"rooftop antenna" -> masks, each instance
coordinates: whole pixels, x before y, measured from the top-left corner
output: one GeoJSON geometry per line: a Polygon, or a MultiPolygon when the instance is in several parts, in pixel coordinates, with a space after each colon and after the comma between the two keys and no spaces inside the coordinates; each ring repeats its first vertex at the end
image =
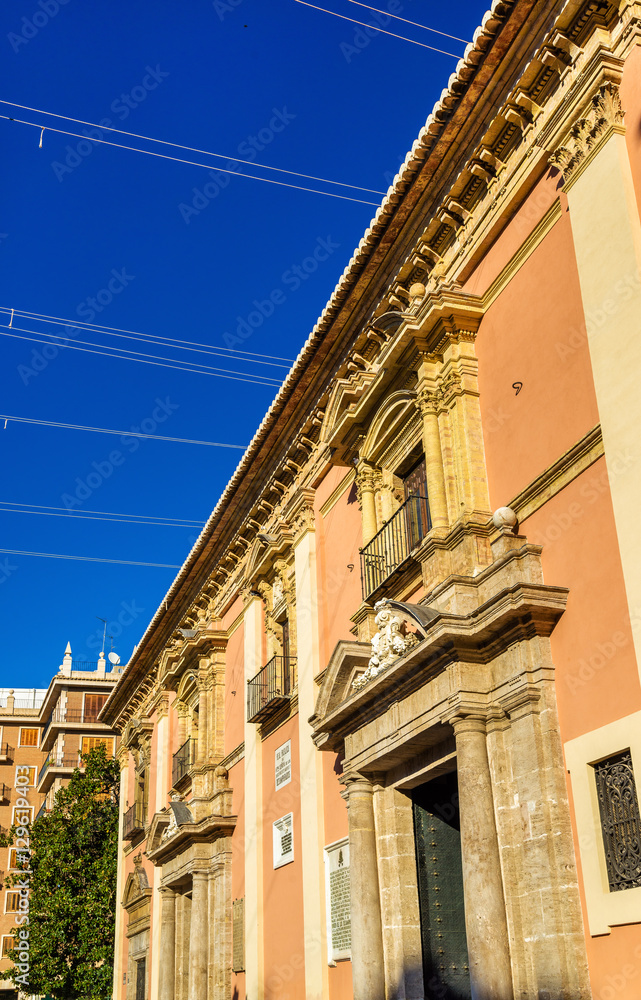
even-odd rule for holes
{"type": "Polygon", "coordinates": [[[106,635],[107,621],[99,616],[96,616],[98,620],[102,621],[104,624],[103,636],[102,647],[101,658],[104,658],[104,652],[106,635]]]}

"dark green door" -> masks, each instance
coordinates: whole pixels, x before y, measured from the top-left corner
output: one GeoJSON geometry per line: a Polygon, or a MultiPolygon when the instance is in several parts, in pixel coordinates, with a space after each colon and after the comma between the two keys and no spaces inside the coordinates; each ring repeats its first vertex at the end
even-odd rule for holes
{"type": "Polygon", "coordinates": [[[470,1000],[471,994],[465,926],[457,779],[455,771],[417,787],[412,793],[422,941],[425,995],[428,1000],[470,1000]]]}

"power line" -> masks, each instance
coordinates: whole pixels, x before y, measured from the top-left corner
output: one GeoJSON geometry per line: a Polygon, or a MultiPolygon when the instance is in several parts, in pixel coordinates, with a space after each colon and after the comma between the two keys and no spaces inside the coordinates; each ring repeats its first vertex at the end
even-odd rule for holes
{"type": "MultiPolygon", "coordinates": [[[[214,373],[218,374],[235,375],[245,377],[248,373],[219,368],[215,366],[203,365],[190,361],[186,363],[196,372],[200,370],[206,374],[214,373]]],[[[124,348],[114,347],[113,350],[125,355],[141,355],[145,358],[174,362],[174,359],[162,356],[148,355],[141,351],[130,351],[124,348]]],[[[42,331],[35,331],[18,327],[5,328],[15,330],[20,333],[34,334],[40,337],[58,338],[57,334],[49,333],[42,331]]],[[[264,379],[264,383],[277,386],[282,383],[272,377],[258,375],[257,378],[264,379]]],[[[74,339],[74,344],[79,344],[91,347],[103,347],[104,345],[74,339]]],[[[73,345],[66,344],[55,344],[62,348],[73,345]]]]}
{"type": "Polygon", "coordinates": [[[437,53],[450,56],[458,60],[460,56],[451,52],[434,47],[397,34],[375,26],[346,16],[317,6],[304,0],[295,0],[293,1],[314,9],[337,17],[390,36],[398,39],[403,40],[437,53]]]}
{"type": "MultiPolygon", "coordinates": [[[[204,525],[205,521],[199,521],[191,519],[185,519],[169,518],[161,516],[150,515],[124,514],[121,512],[104,512],[92,510],[85,510],[83,516],[88,515],[103,515],[107,517],[121,517],[129,519],[150,518],[154,521],[165,522],[182,526],[192,526],[196,527],[204,525]]],[[[19,508],[30,508],[39,511],[43,510],[50,511],[61,511],[78,516],[80,512],[72,511],[65,508],[41,504],[37,505],[6,501],[0,501],[0,506],[4,505],[8,505],[19,508]]]]}
{"type": "MultiPolygon", "coordinates": [[[[258,358],[287,362],[291,366],[295,360],[278,356],[273,356],[259,352],[253,352],[241,351],[235,348],[226,348],[216,345],[210,345],[174,338],[169,338],[154,334],[146,334],[121,328],[114,328],[86,322],[81,320],[75,320],[7,307],[0,307],[0,311],[5,311],[19,317],[32,320],[55,323],[69,327],[92,330],[103,333],[117,333],[130,334],[137,338],[151,342],[166,343],[171,346],[186,345],[202,348],[206,348],[212,352],[225,352],[224,356],[237,354],[247,356],[248,361],[258,358]]],[[[235,360],[245,360],[245,358],[231,358],[235,360]]]]}
{"type": "MultiPolygon", "coordinates": [[[[392,14],[388,11],[383,11],[361,2],[358,0],[347,0],[349,2],[377,13],[394,18],[408,24],[453,40],[459,41],[467,45],[467,40],[416,22],[403,18],[396,14],[392,14]]],[[[374,27],[372,24],[370,27],[374,27]]]]}
{"type": "MultiPolygon", "coordinates": [[[[124,357],[107,350],[95,350],[90,347],[79,346],[76,342],[65,344],[53,344],[61,349],[76,350],[83,352],[104,356],[115,359],[133,361],[180,371],[217,377],[258,385],[277,388],[282,384],[278,381],[266,378],[255,378],[232,374],[225,374],[221,372],[207,371],[198,368],[173,364],[167,364],[142,357],[124,357]]],[[[52,345],[51,339],[47,340],[42,339],[43,336],[55,336],[42,334],[41,332],[21,330],[21,332],[31,334],[25,337],[5,327],[4,330],[0,330],[0,335],[16,339],[52,345]]]]}
{"type": "Polygon", "coordinates": [[[96,520],[106,523],[124,523],[132,525],[142,525],[170,527],[178,527],[184,530],[202,528],[204,522],[196,524],[181,522],[171,522],[141,519],[136,519],[109,517],[102,517],[67,509],[53,510],[46,510],[24,509],[20,507],[0,502],[0,512],[28,514],[44,516],[70,517],[84,519],[96,520]]]}
{"type": "MultiPolygon", "coordinates": [[[[379,207],[379,203],[367,201],[332,192],[323,191],[272,179],[254,176],[223,168],[216,167],[219,172],[254,180],[273,185],[280,186],[309,193],[313,193],[351,202],[379,207]]],[[[204,164],[155,152],[91,137],[92,142],[141,153],[175,162],[211,170],[212,164],[204,164]]],[[[86,140],[88,136],[49,126],[44,126],[45,130],[86,140]]],[[[0,119],[27,125],[39,129],[43,129],[43,125],[0,114],[0,119]]]]}
{"type": "Polygon", "coordinates": [[[164,564],[148,562],[125,560],[106,558],[51,553],[9,549],[5,548],[0,548],[0,553],[9,555],[20,556],[30,556],[46,558],[79,561],[104,563],[133,566],[138,566],[155,568],[180,569],[181,565],[171,564],[164,564]]]}
{"type": "MultiPolygon", "coordinates": [[[[113,132],[131,137],[217,158],[278,172],[307,179],[383,196],[385,192],[343,182],[338,182],[325,178],[263,164],[180,144],[134,133],[73,118],[3,100],[0,100],[0,104],[31,111],[59,119],[89,126],[101,130],[113,132]]],[[[45,125],[45,130],[58,131],[45,125]]],[[[93,142],[93,137],[87,136],[81,138],[88,138],[93,142]]]]}
{"type": "Polygon", "coordinates": [[[129,430],[115,430],[58,422],[0,414],[0,420],[5,420],[5,430],[8,421],[28,424],[45,426],[54,428],[107,434],[116,436],[155,440],[169,442],[218,447],[245,451],[247,446],[173,437],[150,434],[129,430]]]}

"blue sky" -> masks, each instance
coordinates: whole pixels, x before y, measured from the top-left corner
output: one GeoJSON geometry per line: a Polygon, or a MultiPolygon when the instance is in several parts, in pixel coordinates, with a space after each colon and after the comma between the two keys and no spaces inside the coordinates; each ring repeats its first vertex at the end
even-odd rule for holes
{"type": "MultiPolygon", "coordinates": [[[[127,431],[137,427],[165,436],[247,445],[275,393],[274,387],[66,349],[6,336],[11,308],[153,335],[293,359],[312,328],[376,207],[214,172],[228,162],[102,132],[103,138],[208,164],[205,168],[115,148],[45,129],[39,149],[40,128],[0,119],[4,179],[0,223],[0,413],[21,417],[127,431]]],[[[392,37],[359,35],[357,26],[290,0],[199,0],[129,4],[118,0],[15,0],[1,11],[0,99],[39,110],[0,106],[0,114],[80,133],[85,128],[44,116],[41,110],[209,151],[264,164],[384,192],[456,65],[456,59],[392,37]]],[[[10,422],[0,424],[2,475],[0,499],[6,503],[205,521],[243,453],[237,449],[134,439],[10,422]]],[[[101,618],[108,620],[115,650],[125,663],[174,577],[171,568],[0,554],[0,686],[46,686],[70,639],[75,657],[95,659],[101,645],[101,618]]],[[[195,537],[196,529],[20,513],[0,510],[0,548],[170,565],[181,565],[195,537]]],[[[469,40],[482,17],[486,3],[432,4],[403,0],[381,0],[371,5],[469,40]]],[[[282,380],[287,369],[145,345],[146,353],[282,380]]],[[[460,55],[465,45],[390,19],[385,28],[460,55]]],[[[261,175],[378,203],[380,196],[262,171],[261,175]]],[[[372,24],[374,14],[345,0],[327,0],[317,5],[372,24]]],[[[132,350],[138,345],[87,330],[73,339],[132,350]]],[[[23,317],[11,329],[44,330],[23,317]]]]}

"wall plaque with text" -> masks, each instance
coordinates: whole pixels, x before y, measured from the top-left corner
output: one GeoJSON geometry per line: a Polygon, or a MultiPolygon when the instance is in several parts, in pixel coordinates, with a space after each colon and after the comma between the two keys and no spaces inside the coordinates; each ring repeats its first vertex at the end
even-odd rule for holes
{"type": "Polygon", "coordinates": [[[286,743],[276,749],[275,754],[275,788],[277,790],[287,784],[291,781],[291,740],[288,740],[286,743]]]}
{"type": "Polygon", "coordinates": [[[325,848],[326,882],[328,922],[328,958],[331,963],[351,957],[351,918],[349,842],[347,838],[325,848]]]}

